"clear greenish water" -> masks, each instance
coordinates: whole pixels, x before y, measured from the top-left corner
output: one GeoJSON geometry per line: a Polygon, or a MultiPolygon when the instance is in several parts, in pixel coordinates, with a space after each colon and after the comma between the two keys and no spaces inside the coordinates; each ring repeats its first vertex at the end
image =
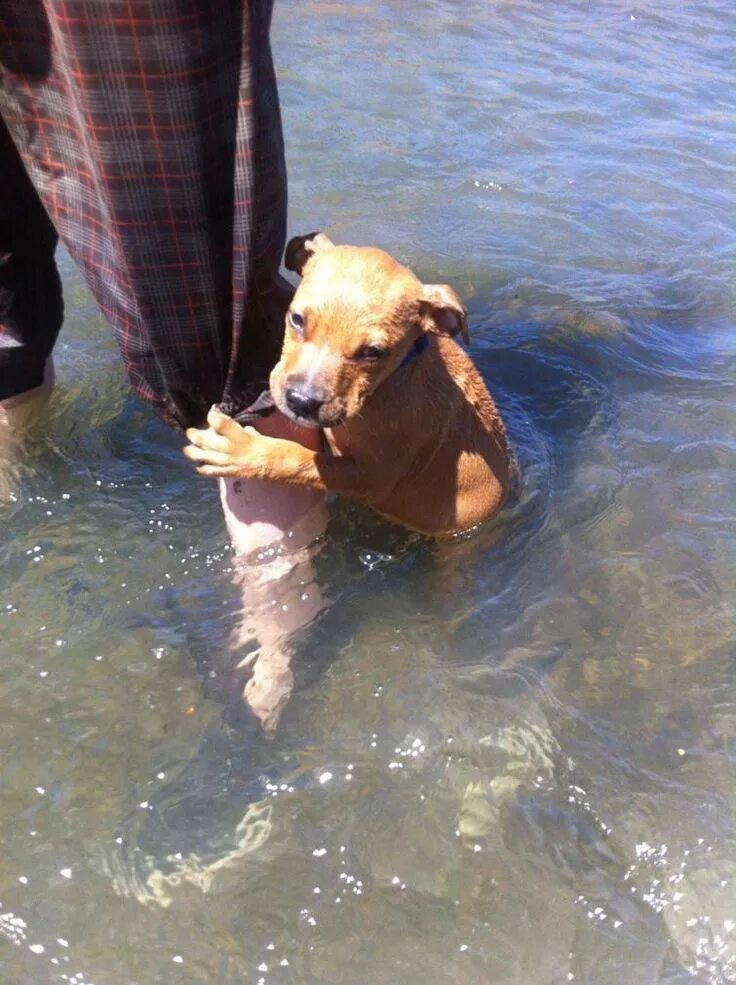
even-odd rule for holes
{"type": "Polygon", "coordinates": [[[229,639],[240,605],[215,489],[191,473],[175,437],[128,393],[110,333],[66,260],[67,320],[57,351],[58,386],[46,425],[35,434],[14,500],[0,507],[0,966],[7,985],[420,985],[559,985],[676,985],[736,982],[736,315],[736,116],[733,99],[736,11],[727,0],[575,3],[515,2],[325,3],[280,0],[274,26],[290,167],[291,233],[324,228],[338,241],[383,245],[430,281],[452,281],[469,304],[474,356],[504,414],[525,475],[523,495],[494,529],[441,547],[413,538],[349,504],[335,504],[314,575],[330,606],[292,641],[296,686],[275,737],[267,740],[238,712],[229,639]]]}

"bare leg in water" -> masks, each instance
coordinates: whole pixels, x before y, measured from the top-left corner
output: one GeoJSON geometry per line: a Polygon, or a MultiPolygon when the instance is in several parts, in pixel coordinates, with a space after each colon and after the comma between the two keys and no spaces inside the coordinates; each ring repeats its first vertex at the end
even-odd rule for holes
{"type": "MultiPolygon", "coordinates": [[[[243,697],[268,734],[275,729],[293,688],[291,637],[311,622],[326,604],[315,580],[311,559],[315,541],[325,529],[327,513],[323,494],[313,490],[300,489],[257,480],[237,479],[219,479],[220,495],[229,535],[238,558],[238,577],[243,591],[243,617],[241,625],[233,635],[233,645],[239,648],[248,643],[258,644],[238,666],[251,668],[251,675],[244,688],[243,697]]],[[[257,424],[258,431],[273,437],[288,438],[314,450],[321,448],[323,438],[320,430],[299,427],[277,411],[257,424]]]]}
{"type": "Polygon", "coordinates": [[[46,363],[42,385],[0,402],[0,502],[8,498],[15,484],[15,472],[22,442],[25,435],[42,414],[53,388],[54,378],[53,360],[49,358],[46,363]]]}
{"type": "MultiPolygon", "coordinates": [[[[233,645],[257,644],[242,664],[252,670],[242,696],[268,733],[274,730],[293,687],[290,640],[294,633],[311,622],[324,606],[310,559],[310,548],[326,527],[326,509],[322,493],[252,480],[219,480],[221,502],[229,535],[237,557],[238,578],[243,592],[243,622],[233,634],[233,645]]],[[[43,385],[0,402],[0,500],[12,492],[14,464],[18,461],[23,434],[41,415],[53,388],[54,374],[52,359],[48,359],[43,385]]],[[[296,441],[317,451],[323,439],[320,430],[298,427],[277,411],[257,424],[263,433],[296,441]]]]}

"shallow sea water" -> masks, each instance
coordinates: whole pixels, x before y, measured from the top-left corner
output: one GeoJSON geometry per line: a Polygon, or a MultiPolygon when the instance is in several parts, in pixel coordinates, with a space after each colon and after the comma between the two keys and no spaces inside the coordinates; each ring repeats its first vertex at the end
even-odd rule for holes
{"type": "Polygon", "coordinates": [[[192,474],[175,437],[129,395],[109,332],[66,259],[67,321],[57,350],[58,384],[47,425],[35,434],[14,500],[0,507],[0,831],[0,962],[7,985],[232,985],[407,985],[435,983],[638,985],[736,982],[736,334],[736,116],[732,102],[736,15],[728,0],[574,3],[514,2],[340,3],[280,1],[274,25],[290,169],[291,233],[324,228],[338,241],[383,245],[431,282],[452,281],[469,304],[473,353],[506,419],[525,476],[521,496],[492,528],[438,547],[394,528],[353,505],[336,502],[314,571],[330,606],[293,641],[296,688],[273,739],[235,715],[229,637],[240,607],[215,489],[192,474]]]}

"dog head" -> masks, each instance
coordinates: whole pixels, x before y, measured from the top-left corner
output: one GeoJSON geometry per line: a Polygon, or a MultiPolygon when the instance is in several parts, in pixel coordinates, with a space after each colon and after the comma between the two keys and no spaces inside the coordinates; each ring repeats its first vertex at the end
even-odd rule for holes
{"type": "Polygon", "coordinates": [[[452,336],[460,333],[467,342],[466,312],[457,294],[448,285],[423,285],[416,276],[386,253],[375,248],[334,245],[322,232],[292,239],[287,246],[284,265],[302,276],[286,317],[286,328],[281,358],[271,374],[270,385],[275,402],[286,415],[302,424],[325,428],[334,427],[359,413],[367,397],[389,376],[397,370],[423,332],[452,336]]]}

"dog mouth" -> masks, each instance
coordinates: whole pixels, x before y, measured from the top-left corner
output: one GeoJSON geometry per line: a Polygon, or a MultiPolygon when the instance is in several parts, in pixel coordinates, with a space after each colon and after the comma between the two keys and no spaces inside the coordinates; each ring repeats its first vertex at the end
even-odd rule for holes
{"type": "Polygon", "coordinates": [[[295,423],[300,425],[317,429],[330,429],[338,427],[344,420],[343,416],[317,417],[307,417],[296,414],[290,411],[283,412],[295,423]]]}
{"type": "Polygon", "coordinates": [[[274,394],[274,401],[281,412],[293,422],[298,425],[317,429],[329,429],[338,427],[345,419],[345,414],[325,407],[321,407],[309,412],[300,411],[290,406],[285,400],[274,394]]]}

